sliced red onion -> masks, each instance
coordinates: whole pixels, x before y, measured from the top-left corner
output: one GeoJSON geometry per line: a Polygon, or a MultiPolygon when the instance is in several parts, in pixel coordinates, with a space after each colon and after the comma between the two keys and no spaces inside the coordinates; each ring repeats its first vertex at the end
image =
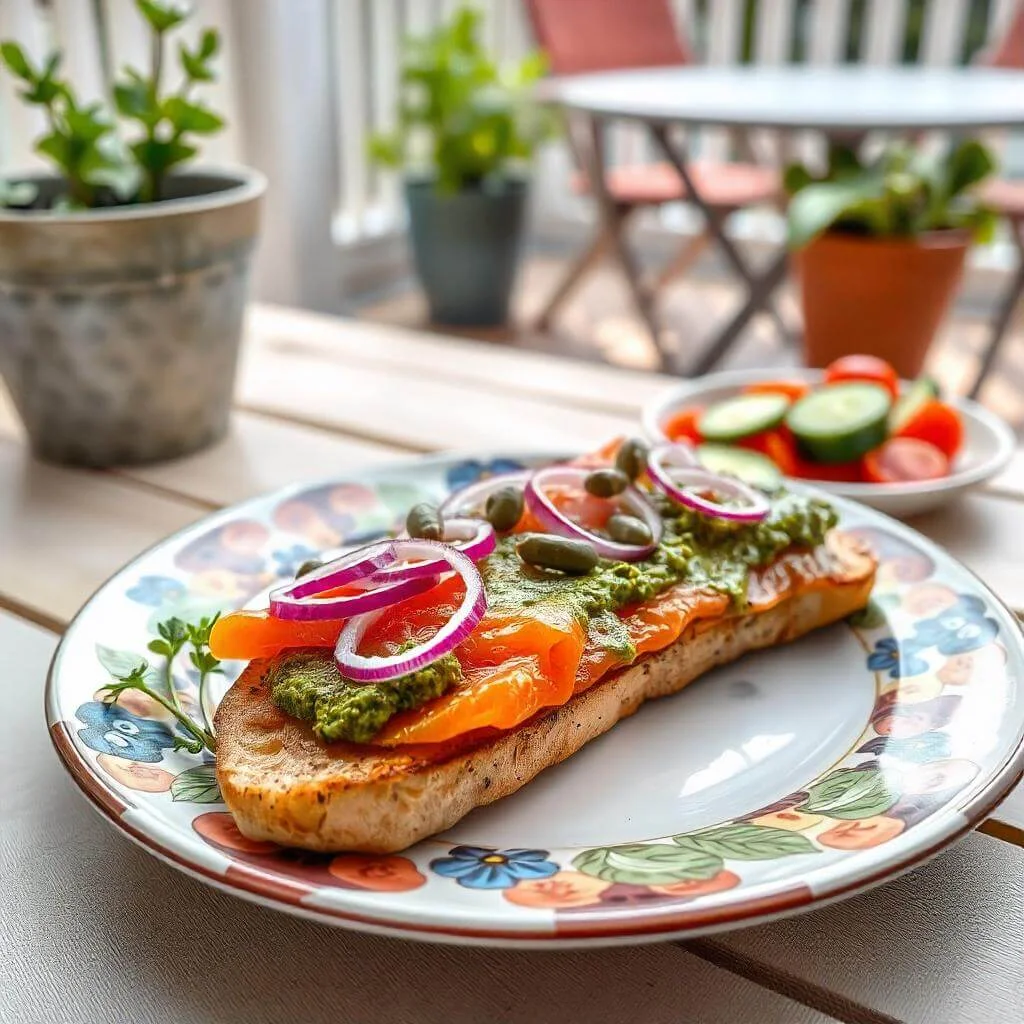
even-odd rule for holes
{"type": "Polygon", "coordinates": [[[586,479],[592,471],[583,467],[553,466],[535,471],[524,488],[527,507],[546,529],[562,536],[585,540],[593,545],[601,557],[618,561],[635,562],[648,557],[656,548],[662,536],[663,524],[661,517],[637,489],[632,485],[614,498],[604,499],[640,518],[651,530],[652,542],[645,545],[633,545],[616,542],[587,529],[566,516],[545,493],[545,488],[552,485],[567,484],[582,490],[586,479]]]}
{"type": "Polygon", "coordinates": [[[532,474],[532,470],[519,470],[492,476],[473,483],[451,494],[440,506],[441,517],[469,515],[475,511],[482,511],[488,497],[497,490],[510,485],[525,486],[532,474]]]}
{"type": "Polygon", "coordinates": [[[656,447],[649,454],[647,464],[648,473],[653,483],[675,502],[706,515],[734,522],[749,523],[762,521],[770,513],[770,503],[762,493],[735,478],[722,476],[701,468],[696,468],[688,460],[688,453],[680,445],[671,443],[656,447]],[[738,507],[721,503],[702,496],[701,491],[710,491],[718,495],[739,499],[746,506],[738,507]]]}
{"type": "Polygon", "coordinates": [[[272,592],[271,600],[280,594],[290,598],[302,598],[364,579],[395,563],[397,559],[389,542],[379,542],[350,551],[328,562],[303,576],[294,582],[272,592]]]}
{"type": "Polygon", "coordinates": [[[346,678],[363,683],[383,682],[411,673],[437,660],[455,648],[479,623],[487,609],[485,590],[479,571],[467,555],[442,542],[423,540],[397,540],[394,544],[397,556],[404,560],[419,560],[424,564],[443,562],[463,578],[466,589],[465,597],[457,610],[432,638],[400,654],[386,657],[359,655],[357,650],[368,629],[377,619],[378,613],[356,616],[343,627],[335,651],[335,657],[340,670],[346,678]]]}
{"type": "MultiPolygon", "coordinates": [[[[276,618],[290,620],[340,620],[380,610],[430,589],[440,581],[440,575],[435,572],[431,574],[422,572],[419,566],[410,566],[379,573],[369,578],[377,584],[374,588],[351,594],[328,597],[296,597],[290,592],[294,585],[271,592],[269,613],[276,618]]],[[[364,581],[360,580],[355,583],[358,588],[364,581]]]]}
{"type": "MultiPolygon", "coordinates": [[[[466,518],[443,519],[444,527],[444,543],[463,553],[475,562],[479,562],[494,552],[497,543],[494,528],[485,520],[466,518]]],[[[356,585],[361,586],[388,579],[394,572],[406,577],[410,575],[433,575],[450,571],[450,567],[442,561],[436,560],[388,569],[375,573],[356,585]]],[[[404,541],[410,539],[404,534],[397,539],[404,541]]]]}

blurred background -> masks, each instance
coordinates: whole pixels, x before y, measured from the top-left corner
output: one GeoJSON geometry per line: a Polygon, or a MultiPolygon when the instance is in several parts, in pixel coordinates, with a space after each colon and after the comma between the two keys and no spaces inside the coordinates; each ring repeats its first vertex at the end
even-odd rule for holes
{"type": "MultiPolygon", "coordinates": [[[[216,26],[224,39],[218,78],[205,92],[228,126],[205,144],[203,162],[254,166],[269,177],[253,298],[407,326],[426,326],[426,307],[409,262],[406,209],[399,177],[369,159],[371,136],[394,127],[404,38],[431,32],[462,5],[447,0],[195,0],[193,26],[216,26]]],[[[966,66],[981,62],[1005,36],[1018,9],[1017,0],[672,0],[677,29],[695,62],[724,65],[836,64],[966,66]]],[[[522,346],[638,368],[657,366],[657,353],[614,266],[597,267],[552,324],[540,330],[535,316],[594,230],[593,199],[572,189],[573,158],[562,136],[542,144],[536,156],[525,255],[506,326],[456,330],[493,343],[522,346]]],[[[17,38],[37,58],[59,45],[83,95],[102,95],[113,69],[146,61],[147,36],[130,0],[0,0],[0,36],[17,38]]],[[[995,307],[1017,265],[1017,253],[1004,223],[991,243],[973,248],[962,287],[929,355],[929,369],[952,389],[971,379],[995,307]]],[[[685,275],[673,280],[659,297],[669,349],[695,354],[733,310],[742,293],[711,246],[685,275]]],[[[691,149],[699,158],[722,162],[741,152],[768,166],[822,159],[822,140],[762,131],[743,141],[716,129],[692,133],[691,149]]],[[[643,209],[632,228],[638,257],[644,265],[659,265],[700,227],[699,215],[681,202],[643,209]]],[[[538,45],[522,0],[477,0],[483,42],[499,63],[520,60],[538,45]]],[[[0,164],[6,172],[40,165],[31,145],[41,128],[41,111],[17,102],[12,77],[0,78],[0,164]]],[[[985,391],[986,403],[1018,425],[1024,421],[1024,344],[1015,324],[985,391]]],[[[729,228],[755,264],[784,242],[785,224],[780,210],[764,205],[734,214],[729,228]]],[[[780,341],[769,320],[755,318],[723,362],[724,367],[797,363],[800,354],[780,341]]],[[[649,139],[638,129],[616,125],[608,141],[608,163],[637,165],[655,159],[649,139]]],[[[1024,178],[1024,141],[1009,133],[984,139],[998,155],[1002,178],[1024,178]]],[[[791,284],[783,293],[783,310],[797,315],[791,284]]]]}

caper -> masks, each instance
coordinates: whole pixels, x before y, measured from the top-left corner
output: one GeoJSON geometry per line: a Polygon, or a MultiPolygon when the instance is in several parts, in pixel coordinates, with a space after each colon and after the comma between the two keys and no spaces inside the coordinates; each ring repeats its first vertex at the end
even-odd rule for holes
{"type": "Polygon", "coordinates": [[[504,531],[511,530],[519,521],[524,511],[524,497],[522,489],[512,486],[505,486],[491,493],[487,499],[485,506],[485,516],[488,522],[498,531],[504,531]]]}
{"type": "Polygon", "coordinates": [[[585,575],[598,565],[598,554],[592,545],[586,541],[566,538],[544,534],[528,534],[515,546],[520,558],[529,565],[541,568],[558,570],[571,575],[585,575]]]}
{"type": "Polygon", "coordinates": [[[439,509],[429,503],[423,502],[413,506],[407,516],[406,523],[406,528],[411,538],[433,540],[442,540],[444,536],[444,529],[439,509]]]}
{"type": "Polygon", "coordinates": [[[646,468],[648,447],[642,440],[634,438],[623,442],[616,455],[615,466],[631,480],[635,480],[646,468]]]}
{"type": "Polygon", "coordinates": [[[297,579],[301,578],[321,567],[324,563],[317,559],[310,559],[305,561],[301,564],[296,572],[295,577],[297,579]]]}
{"type": "Polygon", "coordinates": [[[650,544],[653,538],[651,530],[644,521],[634,516],[620,513],[616,513],[609,517],[605,526],[606,531],[611,539],[619,543],[638,546],[650,544]]]}
{"type": "Polygon", "coordinates": [[[609,468],[602,468],[592,472],[584,479],[584,487],[590,494],[603,498],[609,498],[622,493],[629,485],[629,477],[619,469],[609,468]]]}

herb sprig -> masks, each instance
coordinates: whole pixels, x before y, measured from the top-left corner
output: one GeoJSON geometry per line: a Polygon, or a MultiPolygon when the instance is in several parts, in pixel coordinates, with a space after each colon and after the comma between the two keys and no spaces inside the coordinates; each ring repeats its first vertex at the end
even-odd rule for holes
{"type": "Polygon", "coordinates": [[[115,681],[102,688],[103,700],[115,704],[123,693],[130,690],[141,692],[157,703],[175,718],[186,735],[174,737],[174,749],[196,754],[205,749],[215,753],[216,740],[206,696],[206,686],[211,675],[222,672],[221,663],[209,650],[210,633],[220,613],[211,617],[204,617],[196,624],[186,623],[175,616],[157,624],[157,636],[147,646],[147,650],[164,658],[162,669],[156,673],[167,693],[162,693],[151,684],[153,676],[150,664],[145,658],[140,657],[122,672],[108,667],[115,681]],[[174,683],[173,672],[174,662],[187,643],[190,647],[189,660],[199,675],[198,694],[201,722],[197,721],[183,709],[174,683]]]}

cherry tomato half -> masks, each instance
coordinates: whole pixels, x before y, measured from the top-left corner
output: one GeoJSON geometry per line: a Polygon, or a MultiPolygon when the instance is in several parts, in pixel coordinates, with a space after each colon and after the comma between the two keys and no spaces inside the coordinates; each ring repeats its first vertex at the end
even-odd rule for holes
{"type": "Polygon", "coordinates": [[[788,429],[783,426],[775,429],[750,436],[736,443],[739,447],[758,452],[770,458],[785,476],[797,476],[799,461],[795,441],[788,429]]]}
{"type": "Polygon", "coordinates": [[[704,412],[703,408],[696,407],[682,410],[674,415],[663,427],[665,435],[672,441],[686,441],[699,445],[703,440],[697,426],[701,416],[704,412]]]}
{"type": "Polygon", "coordinates": [[[793,474],[802,479],[830,482],[860,482],[862,478],[861,465],[859,460],[841,463],[818,463],[802,459],[798,459],[797,471],[793,474]]]}
{"type": "Polygon", "coordinates": [[[769,380],[746,385],[742,390],[744,394],[783,394],[794,402],[806,396],[811,390],[810,385],[804,382],[796,380],[769,380]]]}
{"type": "Polygon", "coordinates": [[[941,478],[949,474],[949,461],[943,452],[928,442],[914,438],[900,437],[891,439],[878,448],[863,457],[863,478],[869,482],[888,483],[921,481],[941,478]]]}
{"type": "Polygon", "coordinates": [[[879,384],[887,389],[894,399],[899,395],[899,377],[895,370],[886,362],[878,357],[867,355],[847,355],[836,360],[825,369],[824,381],[828,384],[846,381],[867,381],[879,384]]]}
{"type": "Polygon", "coordinates": [[[937,448],[949,459],[953,459],[962,446],[964,432],[961,417],[955,409],[937,399],[924,402],[912,417],[895,433],[896,437],[917,439],[928,443],[937,448]]]}

